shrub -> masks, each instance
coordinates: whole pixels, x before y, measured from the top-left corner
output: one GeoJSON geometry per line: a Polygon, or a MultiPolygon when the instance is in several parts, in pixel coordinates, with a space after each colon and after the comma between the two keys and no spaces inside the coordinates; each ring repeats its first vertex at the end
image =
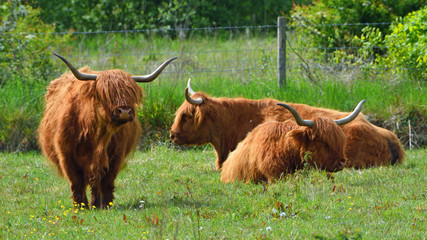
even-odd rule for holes
{"type": "Polygon", "coordinates": [[[392,24],[390,28],[391,33],[385,37],[384,44],[388,50],[386,56],[378,59],[378,64],[394,69],[398,73],[403,72],[416,79],[426,79],[427,75],[426,68],[427,70],[427,53],[426,49],[427,43],[427,6],[422,9],[409,14],[403,18],[399,18],[397,22],[392,24]]]}
{"type": "MultiPolygon", "coordinates": [[[[329,60],[329,55],[325,54],[335,52],[337,48],[352,46],[353,37],[361,35],[366,24],[379,23],[375,25],[379,30],[384,35],[389,33],[388,23],[392,22],[397,16],[404,16],[409,12],[420,8],[425,5],[421,1],[377,0],[366,1],[350,0],[317,0],[311,5],[294,5],[291,15],[291,26],[295,27],[297,33],[304,37],[300,43],[302,46],[319,48],[320,52],[324,53],[325,60],[329,60]]],[[[344,50],[348,53],[355,52],[351,47],[344,50]]]]}
{"type": "Polygon", "coordinates": [[[9,150],[7,151],[34,149],[37,145],[36,129],[39,121],[42,107],[41,100],[46,82],[50,77],[52,70],[51,55],[54,49],[69,39],[69,35],[56,35],[52,34],[56,28],[52,25],[45,24],[39,19],[40,10],[24,5],[18,0],[10,0],[0,5],[1,16],[0,37],[0,94],[2,97],[0,99],[0,150],[9,150]]]}
{"type": "Polygon", "coordinates": [[[5,80],[12,79],[16,76],[22,77],[24,81],[33,81],[30,79],[48,79],[51,68],[51,54],[55,48],[69,39],[69,35],[56,35],[52,34],[55,30],[55,26],[45,24],[39,19],[40,10],[31,8],[30,6],[22,5],[19,0],[14,0],[6,2],[0,6],[2,13],[2,24],[0,27],[0,57],[0,73],[4,80],[1,84],[2,86],[5,80]]]}
{"type": "Polygon", "coordinates": [[[394,73],[401,73],[416,80],[426,79],[427,75],[425,71],[427,67],[427,52],[425,47],[427,44],[427,25],[424,23],[427,22],[427,6],[417,11],[410,13],[403,18],[399,17],[390,27],[390,34],[383,36],[378,28],[370,27],[365,28],[360,38],[355,36],[354,43],[360,45],[359,55],[370,56],[365,58],[365,61],[375,68],[390,70],[394,73]],[[386,54],[378,54],[377,48],[386,54]]]}

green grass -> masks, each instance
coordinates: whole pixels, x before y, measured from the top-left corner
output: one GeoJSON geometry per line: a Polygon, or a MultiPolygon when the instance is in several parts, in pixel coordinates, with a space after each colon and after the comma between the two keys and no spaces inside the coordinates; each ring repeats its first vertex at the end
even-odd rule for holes
{"type": "Polygon", "coordinates": [[[145,152],[137,151],[117,179],[114,205],[108,210],[87,210],[73,209],[68,182],[58,177],[56,173],[41,155],[35,152],[9,154],[0,152],[0,194],[2,221],[0,228],[0,238],[5,239],[88,239],[223,239],[419,239],[426,239],[427,185],[426,178],[427,166],[427,149],[407,151],[407,159],[402,165],[361,170],[346,169],[335,174],[335,180],[328,179],[325,173],[311,169],[306,169],[272,185],[235,183],[226,185],[220,182],[220,173],[214,170],[215,152],[209,147],[181,150],[165,144],[155,144],[145,152]]]}

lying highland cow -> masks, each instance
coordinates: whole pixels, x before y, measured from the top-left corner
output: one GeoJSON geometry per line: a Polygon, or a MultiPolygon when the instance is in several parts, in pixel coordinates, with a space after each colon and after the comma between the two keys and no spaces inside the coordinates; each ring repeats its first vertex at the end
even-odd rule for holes
{"type": "Polygon", "coordinates": [[[354,111],[348,117],[338,120],[334,120],[324,117],[316,117],[312,120],[303,120],[295,109],[285,104],[279,104],[289,110],[295,118],[296,122],[292,120],[288,120],[284,122],[270,122],[264,123],[256,127],[237,147],[229,156],[223,165],[221,177],[221,182],[232,182],[236,180],[243,181],[266,181],[270,182],[296,170],[303,168],[305,161],[312,166],[331,172],[340,170],[345,166],[346,162],[344,151],[344,147],[346,139],[345,135],[339,125],[343,125],[348,123],[355,119],[361,110],[362,105],[366,101],[362,100],[358,105],[354,111]]]}
{"type": "MultiPolygon", "coordinates": [[[[237,144],[245,138],[247,134],[260,124],[270,121],[277,121],[281,122],[293,118],[290,112],[277,105],[278,101],[273,99],[252,100],[243,98],[213,98],[202,92],[194,92],[191,87],[189,79],[185,94],[185,100],[176,112],[176,116],[170,132],[170,137],[175,144],[182,145],[194,145],[211,144],[217,153],[216,168],[220,169],[228,154],[236,148],[237,144]]],[[[386,129],[375,126],[368,122],[363,114],[359,114],[354,121],[341,127],[347,138],[347,142],[345,146],[345,152],[348,160],[347,167],[359,168],[400,163],[403,161],[405,154],[396,135],[386,129]]],[[[317,117],[327,117],[331,119],[342,119],[350,113],[328,109],[313,107],[303,104],[286,103],[298,111],[303,119],[313,119],[317,117]]]]}
{"type": "Polygon", "coordinates": [[[137,140],[141,134],[141,128],[136,117],[136,109],[140,105],[143,95],[142,88],[136,82],[152,82],[174,58],[169,59],[150,75],[142,76],[133,76],[120,70],[108,70],[100,72],[93,71],[86,67],[78,70],[64,58],[56,54],[69,67],[72,73],[65,73],[57,79],[51,82],[45,97],[46,102],[45,111],[38,130],[40,144],[43,152],[56,166],[59,174],[69,180],[72,193],[72,200],[76,203],[88,206],[88,200],[86,194],[86,188],[90,184],[91,196],[91,205],[97,208],[103,208],[113,201],[114,182],[119,172],[124,166],[126,156],[134,149],[137,140]]]}

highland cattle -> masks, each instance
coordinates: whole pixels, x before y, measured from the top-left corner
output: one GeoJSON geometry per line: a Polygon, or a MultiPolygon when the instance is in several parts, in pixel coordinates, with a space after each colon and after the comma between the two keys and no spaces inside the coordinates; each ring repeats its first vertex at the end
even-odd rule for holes
{"type": "MultiPolygon", "coordinates": [[[[247,134],[260,124],[270,121],[282,122],[293,118],[290,112],[277,105],[278,101],[273,99],[252,100],[243,98],[219,98],[211,97],[203,92],[194,92],[191,87],[191,81],[189,80],[184,94],[186,98],[176,112],[175,119],[170,131],[170,137],[173,142],[179,145],[196,145],[211,144],[216,152],[216,169],[220,169],[228,154],[236,148],[237,144],[245,138],[247,134]]],[[[348,161],[347,166],[359,169],[374,166],[395,164],[403,162],[405,154],[397,136],[389,130],[375,126],[368,121],[363,114],[359,114],[354,121],[341,127],[347,138],[345,149],[348,161]]],[[[327,117],[331,119],[342,119],[350,113],[323,108],[319,108],[297,103],[286,103],[298,111],[303,119],[313,119],[317,117],[327,117]]]]}
{"type": "Polygon", "coordinates": [[[50,83],[45,96],[45,110],[38,130],[39,136],[39,141],[42,151],[51,161],[56,166],[58,173],[69,181],[74,203],[88,207],[88,200],[85,189],[90,185],[91,199],[90,205],[96,208],[104,208],[114,201],[114,182],[119,172],[126,164],[125,157],[134,150],[137,141],[141,134],[141,127],[135,115],[143,97],[143,90],[136,82],[150,82],[157,78],[166,66],[176,58],[172,58],[166,61],[151,74],[140,76],[134,76],[121,70],[92,71],[87,66],[78,70],[67,60],[60,55],[54,54],[67,65],[71,72],[66,73],[50,83]]]}
{"type": "Polygon", "coordinates": [[[366,101],[362,100],[357,106],[353,112],[348,116],[342,119],[336,120],[332,120],[326,117],[316,117],[311,120],[303,120],[300,116],[297,111],[288,105],[279,103],[282,106],[288,109],[294,117],[296,121],[290,120],[283,122],[267,122],[259,125],[253,129],[243,141],[239,143],[236,149],[230,153],[222,168],[221,179],[222,182],[244,181],[248,182],[252,181],[256,182],[265,181],[271,182],[297,170],[303,168],[305,163],[320,169],[330,172],[338,171],[343,169],[346,163],[344,149],[346,138],[345,134],[339,126],[349,123],[355,119],[360,112],[363,104],[366,101]]]}

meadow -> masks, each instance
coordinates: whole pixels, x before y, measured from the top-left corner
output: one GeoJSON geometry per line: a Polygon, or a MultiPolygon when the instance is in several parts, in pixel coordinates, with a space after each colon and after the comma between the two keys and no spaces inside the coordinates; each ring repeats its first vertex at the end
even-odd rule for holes
{"type": "Polygon", "coordinates": [[[0,238],[5,239],[194,239],[426,239],[427,184],[426,180],[427,164],[427,149],[407,150],[407,159],[402,165],[358,170],[348,169],[335,173],[333,180],[328,178],[325,172],[314,169],[304,169],[273,184],[234,183],[224,184],[220,182],[220,172],[214,170],[214,153],[210,146],[195,148],[179,148],[169,143],[158,143],[143,151],[136,151],[116,180],[115,201],[108,210],[80,209],[73,206],[67,181],[58,177],[56,172],[38,152],[16,153],[0,153],[0,178],[2,223],[0,227],[0,238]]]}
{"type": "MultiPolygon", "coordinates": [[[[238,35],[226,38],[218,37],[204,38],[196,36],[187,39],[149,38],[118,34],[117,35],[83,36],[74,37],[73,42],[56,52],[68,58],[77,67],[88,65],[95,70],[119,68],[134,74],[147,74],[159,63],[174,55],[179,57],[154,82],[140,85],[144,88],[145,99],[137,114],[145,132],[136,151],[116,181],[116,199],[108,210],[88,210],[75,208],[72,204],[68,182],[58,177],[55,171],[38,151],[36,130],[43,111],[43,96],[48,82],[68,70],[58,59],[52,58],[54,66],[48,80],[16,78],[2,82],[0,90],[0,150],[0,196],[3,221],[0,227],[0,239],[68,239],[72,238],[121,239],[270,239],[425,239],[427,234],[426,214],[427,208],[427,151],[424,147],[427,106],[426,82],[408,79],[404,76],[387,73],[337,70],[332,72],[315,71],[318,82],[309,81],[297,62],[288,61],[288,81],[285,88],[278,89],[275,66],[277,59],[275,36],[260,36],[238,35]],[[362,112],[373,122],[396,132],[404,145],[409,145],[411,125],[414,145],[422,148],[407,150],[407,159],[402,165],[361,170],[346,169],[336,174],[333,180],[324,172],[314,169],[304,169],[274,184],[235,183],[226,185],[219,182],[220,172],[214,170],[215,153],[210,146],[192,147],[177,147],[168,140],[168,131],[174,119],[174,112],[184,100],[184,91],[188,78],[192,78],[192,86],[195,91],[203,91],[214,97],[276,98],[285,102],[296,102],[350,112],[360,100],[367,99],[362,112]]],[[[295,57],[289,50],[289,60],[295,57]]]]}

